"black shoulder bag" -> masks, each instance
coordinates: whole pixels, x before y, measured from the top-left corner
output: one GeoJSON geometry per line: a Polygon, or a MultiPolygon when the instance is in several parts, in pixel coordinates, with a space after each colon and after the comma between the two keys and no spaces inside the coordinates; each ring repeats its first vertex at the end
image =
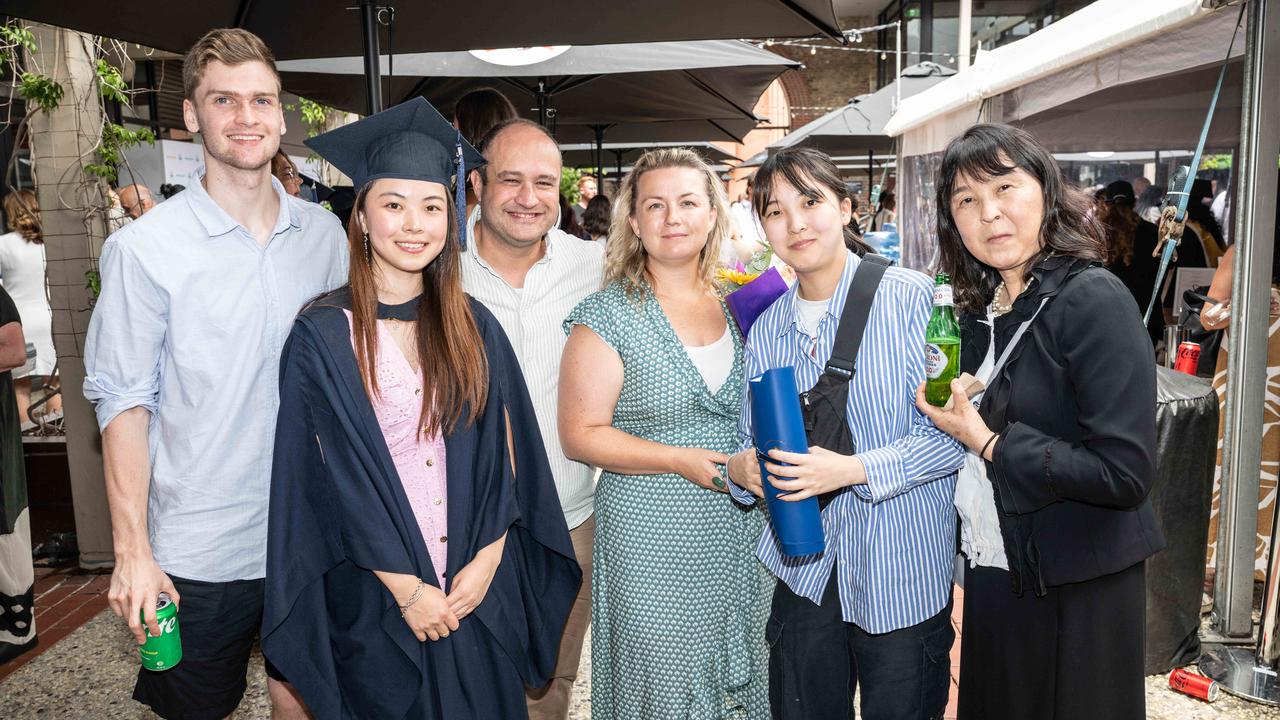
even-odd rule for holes
{"type": "MultiPolygon", "coordinates": [[[[821,375],[813,387],[799,394],[807,439],[811,446],[817,446],[844,455],[854,455],[856,450],[847,421],[847,402],[850,382],[856,372],[856,359],[877,288],[890,262],[884,257],[868,253],[862,257],[850,284],[830,356],[821,375]]],[[[819,507],[825,507],[839,491],[819,495],[819,507]]]]}

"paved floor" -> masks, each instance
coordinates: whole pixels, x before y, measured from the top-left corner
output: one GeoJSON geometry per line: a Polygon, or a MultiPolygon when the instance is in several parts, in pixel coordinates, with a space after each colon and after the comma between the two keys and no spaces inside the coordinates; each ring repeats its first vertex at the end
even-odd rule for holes
{"type": "MultiPolygon", "coordinates": [[[[41,642],[37,650],[0,667],[0,714],[7,720],[110,718],[154,720],[155,716],[129,698],[138,665],[136,647],[121,623],[105,606],[106,576],[42,570],[37,580],[37,624],[41,642]]],[[[1216,703],[1208,704],[1170,691],[1163,675],[1147,679],[1148,717],[1153,720],[1233,720],[1280,719],[1280,708],[1268,708],[1243,702],[1225,694],[1216,703]]],[[[248,693],[233,718],[237,720],[269,718],[269,708],[260,661],[252,662],[248,693]]],[[[586,652],[570,713],[571,720],[590,720],[589,656],[586,652]]],[[[958,677],[959,638],[952,656],[952,704],[946,718],[954,718],[955,683],[958,677]]],[[[958,639],[962,630],[957,616],[955,621],[958,639]]]]}

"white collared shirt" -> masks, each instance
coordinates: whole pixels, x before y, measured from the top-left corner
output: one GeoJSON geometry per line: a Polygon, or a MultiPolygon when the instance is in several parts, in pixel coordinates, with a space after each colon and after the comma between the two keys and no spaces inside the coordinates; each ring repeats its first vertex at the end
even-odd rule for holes
{"type": "Polygon", "coordinates": [[[481,213],[478,205],[469,217],[467,231],[468,244],[462,255],[462,277],[465,290],[493,313],[506,333],[519,361],[531,398],[568,528],[575,528],[591,516],[594,508],[595,467],[566,458],[557,431],[557,396],[561,357],[567,338],[562,328],[563,320],[582,299],[602,287],[604,247],[598,243],[583,241],[554,227],[547,234],[544,254],[525,275],[523,288],[513,288],[476,252],[475,227],[481,213]]]}

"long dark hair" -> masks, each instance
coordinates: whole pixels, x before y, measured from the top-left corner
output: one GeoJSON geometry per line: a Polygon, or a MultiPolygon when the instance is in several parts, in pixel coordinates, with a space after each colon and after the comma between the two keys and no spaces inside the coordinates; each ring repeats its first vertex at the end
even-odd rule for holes
{"type": "Polygon", "coordinates": [[[493,87],[481,87],[465,94],[456,102],[454,114],[456,126],[462,135],[468,142],[477,147],[480,140],[494,127],[508,120],[519,117],[517,110],[507,97],[493,87]]]}
{"type": "Polygon", "coordinates": [[[608,197],[602,194],[598,194],[589,201],[583,212],[582,227],[593,238],[608,235],[611,219],[611,202],[608,197]]]}
{"type": "MultiPolygon", "coordinates": [[[[461,283],[457,214],[452,198],[448,198],[448,230],[443,250],[423,270],[424,291],[417,308],[416,341],[424,388],[419,426],[425,436],[451,431],[467,408],[466,421],[472,423],[483,409],[487,393],[488,366],[480,334],[461,283]]],[[[376,371],[379,344],[377,334],[377,295],[372,259],[365,249],[365,236],[357,219],[349,223],[350,271],[353,335],[358,368],[371,398],[379,393],[376,371]]],[[[369,190],[376,180],[362,187],[355,200],[355,210],[363,212],[369,190]]]]}
{"type": "Polygon", "coordinates": [[[1116,197],[1107,203],[1105,211],[1101,215],[1101,220],[1107,231],[1108,239],[1108,256],[1106,262],[1110,265],[1120,265],[1127,267],[1133,264],[1136,231],[1142,219],[1136,213],[1133,199],[1126,197],[1116,197]]]}
{"type": "Polygon", "coordinates": [[[976,124],[949,144],[945,150],[940,168],[936,199],[939,252],[938,270],[950,273],[957,307],[966,312],[980,312],[990,302],[1000,278],[998,271],[980,262],[968,252],[951,213],[951,198],[961,174],[980,182],[1021,169],[1034,177],[1042,187],[1044,212],[1040,233],[1041,248],[1026,266],[1026,277],[1030,279],[1031,269],[1050,254],[1065,255],[1100,262],[1106,261],[1105,238],[1098,222],[1089,212],[1093,200],[1067,184],[1059,166],[1050,153],[1028,132],[1003,124],[976,124]]]}
{"type": "MultiPolygon", "coordinates": [[[[846,184],[840,177],[838,168],[828,155],[812,148],[793,146],[782,150],[765,161],[756,173],[752,184],[751,201],[757,216],[763,217],[766,208],[773,199],[775,183],[781,180],[796,189],[801,195],[814,199],[822,198],[822,192],[816,186],[825,187],[840,201],[850,197],[846,184]]],[[[853,229],[846,225],[843,232],[846,247],[860,257],[873,250],[853,229]]]]}

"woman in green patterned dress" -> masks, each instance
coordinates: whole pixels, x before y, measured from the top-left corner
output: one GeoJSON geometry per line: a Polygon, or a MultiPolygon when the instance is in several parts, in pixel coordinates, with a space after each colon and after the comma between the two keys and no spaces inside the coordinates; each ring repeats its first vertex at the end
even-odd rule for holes
{"type": "Polygon", "coordinates": [[[592,712],[598,718],[673,720],[768,719],[766,647],[763,634],[773,582],[752,551],[762,531],[761,511],[737,507],[726,493],[722,464],[738,447],[737,423],[743,388],[743,340],[711,281],[721,242],[727,240],[731,220],[721,184],[704,162],[688,149],[662,149],[642,155],[617,196],[607,248],[604,289],[584,299],[564,321],[569,337],[561,365],[558,426],[566,454],[603,469],[597,490],[592,603],[592,712]]]}

